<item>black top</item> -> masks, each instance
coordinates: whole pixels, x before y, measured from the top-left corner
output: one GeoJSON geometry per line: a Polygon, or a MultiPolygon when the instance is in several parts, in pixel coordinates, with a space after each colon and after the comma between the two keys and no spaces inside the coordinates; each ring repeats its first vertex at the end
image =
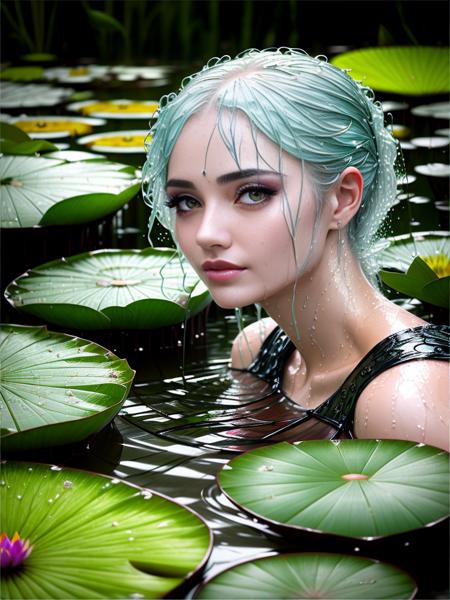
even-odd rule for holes
{"type": "MultiPolygon", "coordinates": [[[[280,327],[276,327],[264,341],[257,357],[247,370],[272,385],[273,391],[281,395],[290,403],[294,404],[297,410],[296,427],[297,439],[353,437],[354,412],[357,400],[364,389],[374,378],[384,371],[394,366],[411,360],[428,359],[450,359],[449,340],[449,327],[430,324],[400,331],[389,336],[374,346],[352,371],[335,393],[318,407],[311,409],[304,408],[287,397],[282,390],[282,376],[286,362],[295,349],[295,345],[280,327]]],[[[290,428],[294,425],[291,420],[290,428]]]]}

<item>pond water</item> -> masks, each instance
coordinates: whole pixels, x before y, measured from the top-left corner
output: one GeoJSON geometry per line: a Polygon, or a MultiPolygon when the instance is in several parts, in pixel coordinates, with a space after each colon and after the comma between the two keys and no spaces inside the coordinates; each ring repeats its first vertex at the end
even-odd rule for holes
{"type": "MultiPolygon", "coordinates": [[[[230,344],[237,331],[237,323],[233,313],[212,307],[208,316],[199,317],[193,327],[186,328],[188,340],[183,343],[183,331],[180,326],[160,335],[130,333],[126,336],[102,334],[83,335],[103,344],[127,359],[137,372],[130,398],[114,423],[85,444],[26,456],[20,458],[61,464],[112,475],[155,490],[170,497],[195,510],[206,519],[214,534],[214,548],[204,576],[209,576],[238,561],[279,551],[335,550],[382,559],[404,567],[419,583],[419,598],[448,598],[448,534],[444,527],[432,528],[391,542],[358,544],[334,541],[305,533],[290,539],[251,519],[232,505],[219,490],[215,478],[218,469],[234,455],[230,444],[218,451],[221,439],[202,430],[167,431],[168,414],[183,405],[176,402],[181,398],[195,410],[196,401],[211,402],[207,409],[217,410],[214,400],[219,396],[233,402],[232,383],[227,368],[230,344]],[[157,413],[164,406],[164,414],[157,413]]],[[[398,204],[393,208],[391,234],[443,230],[448,226],[448,177],[430,177],[414,171],[417,165],[432,163],[448,164],[448,144],[437,145],[422,143],[405,147],[404,153],[408,179],[398,204]]],[[[143,248],[148,245],[146,226],[149,212],[139,195],[113,218],[95,226],[91,237],[84,237],[78,251],[96,248],[143,248]]],[[[409,106],[392,112],[394,123],[411,128],[410,138],[436,136],[436,130],[448,127],[448,120],[414,116],[410,106],[442,99],[435,97],[431,99],[408,99],[409,106]]],[[[28,253],[10,267],[5,285],[15,276],[35,264],[34,243],[39,244],[48,233],[37,228],[35,241],[30,242],[27,232],[7,232],[8,248],[19,247],[27,239],[28,253]]],[[[129,84],[114,88],[105,87],[96,90],[96,98],[156,99],[171,88],[139,87],[129,84]]],[[[147,129],[148,121],[111,120],[95,131],[147,129]]],[[[144,160],[144,154],[115,154],[107,157],[140,168],[144,160]]],[[[166,246],[172,244],[169,235],[157,227],[151,235],[156,246],[166,246]]],[[[60,256],[64,240],[56,241],[53,248],[49,239],[46,260],[60,256]]],[[[7,307],[5,311],[6,320],[17,323],[30,322],[7,307]]],[[[49,114],[48,109],[30,109],[27,114],[49,114]]],[[[70,148],[82,149],[73,139],[68,142],[70,148]]],[[[64,108],[59,108],[54,114],[65,114],[64,108]]],[[[195,581],[186,595],[192,596],[195,581]]]]}
{"type": "MultiPolygon", "coordinates": [[[[86,443],[19,456],[15,458],[79,468],[114,476],[162,493],[193,509],[205,519],[214,534],[214,547],[203,577],[206,578],[237,562],[277,552],[310,551],[331,551],[379,559],[402,567],[414,577],[419,584],[418,599],[446,598],[448,559],[448,532],[445,526],[434,527],[387,541],[358,543],[301,532],[291,538],[280,534],[243,513],[226,498],[216,483],[216,473],[235,453],[229,450],[216,450],[206,445],[218,440],[202,438],[206,446],[202,446],[200,436],[192,436],[192,444],[169,439],[165,434],[159,435],[152,433],[158,420],[154,411],[146,411],[142,403],[147,399],[149,406],[161,401],[172,392],[179,393],[182,388],[179,381],[183,374],[180,349],[176,347],[149,353],[129,349],[129,361],[137,370],[135,384],[129,399],[113,423],[86,443]],[[147,396],[143,390],[156,381],[162,382],[155,386],[155,394],[147,396]],[[152,412],[153,426],[147,421],[148,413],[152,412]]],[[[229,379],[227,375],[227,349],[237,330],[236,318],[219,310],[213,310],[203,334],[185,348],[184,375],[195,373],[197,382],[203,383],[202,402],[208,390],[212,398],[223,392],[229,379]],[[207,380],[212,380],[212,385],[208,388],[207,380]]],[[[184,597],[190,598],[195,590],[197,582],[193,580],[184,597]]]]}

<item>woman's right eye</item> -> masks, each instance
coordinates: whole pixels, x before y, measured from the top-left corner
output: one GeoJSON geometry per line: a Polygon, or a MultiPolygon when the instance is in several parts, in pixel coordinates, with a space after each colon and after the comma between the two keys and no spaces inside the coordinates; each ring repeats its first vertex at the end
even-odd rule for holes
{"type": "Polygon", "coordinates": [[[189,196],[180,195],[175,197],[169,197],[166,204],[169,208],[176,208],[177,212],[188,212],[200,206],[199,201],[193,197],[189,196]]]}

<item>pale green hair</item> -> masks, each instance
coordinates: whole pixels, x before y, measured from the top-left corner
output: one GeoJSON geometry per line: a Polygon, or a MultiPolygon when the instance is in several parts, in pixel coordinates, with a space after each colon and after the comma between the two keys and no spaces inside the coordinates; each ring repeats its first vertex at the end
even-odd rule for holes
{"type": "Polygon", "coordinates": [[[352,79],[346,72],[328,63],[324,57],[312,57],[297,49],[280,48],[263,50],[249,49],[233,59],[228,56],[212,59],[197,73],[183,80],[179,93],[162,97],[155,124],[150,131],[147,160],[143,170],[143,184],[144,198],[151,208],[150,228],[156,218],[173,232],[175,214],[165,204],[167,198],[165,190],[168,160],[184,125],[192,115],[211,105],[216,107],[218,116],[217,128],[238,165],[239,158],[234,141],[233,115],[238,111],[246,115],[253,129],[263,133],[283,150],[297,158],[305,165],[317,192],[319,215],[321,201],[327,189],[335,183],[344,169],[350,166],[358,168],[363,175],[364,187],[361,207],[348,226],[348,233],[351,246],[368,275],[374,274],[371,267],[372,247],[379,229],[396,196],[396,178],[394,166],[399,146],[384,124],[384,116],[381,105],[374,101],[373,91],[352,79]],[[226,113],[228,117],[224,126],[221,115],[226,113]]]}

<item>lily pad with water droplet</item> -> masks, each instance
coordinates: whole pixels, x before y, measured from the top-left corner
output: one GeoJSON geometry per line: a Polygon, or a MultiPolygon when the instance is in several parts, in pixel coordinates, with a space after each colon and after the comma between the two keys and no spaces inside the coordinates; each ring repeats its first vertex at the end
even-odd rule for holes
{"type": "Polygon", "coordinates": [[[450,90],[449,67],[449,49],[431,46],[389,46],[354,50],[339,55],[330,60],[333,64],[343,69],[350,69],[349,74],[356,80],[377,91],[418,96],[445,93],[450,90]]]}
{"type": "Polygon", "coordinates": [[[404,572],[393,566],[367,558],[325,553],[293,553],[259,558],[241,563],[216,575],[201,586],[194,597],[200,599],[221,600],[234,599],[238,600],[269,599],[287,600],[293,598],[333,598],[341,600],[360,600],[364,598],[390,600],[412,599],[417,591],[415,582],[404,572]]]}
{"type": "Polygon", "coordinates": [[[422,444],[393,440],[358,440],[327,441],[308,441],[291,444],[286,442],[250,451],[230,461],[218,474],[219,485],[229,499],[251,515],[291,533],[310,531],[357,539],[370,540],[412,531],[444,520],[449,514],[449,456],[445,451],[422,444]]]}
{"type": "Polygon", "coordinates": [[[72,328],[87,329],[151,329],[176,324],[199,312],[208,305],[211,300],[208,290],[187,262],[181,260],[172,248],[148,248],[144,250],[100,250],[50,262],[29,271],[9,285],[6,292],[7,299],[17,308],[34,315],[48,322],[72,328]]]}
{"type": "Polygon", "coordinates": [[[137,194],[140,188],[140,183],[133,168],[125,165],[104,160],[80,161],[67,161],[46,156],[1,156],[0,161],[0,178],[2,201],[0,209],[0,219],[3,228],[32,227],[36,225],[70,225],[90,222],[101,218],[116,211],[137,194]]]}
{"type": "Polygon", "coordinates": [[[0,354],[2,367],[0,384],[1,442],[3,452],[18,451],[62,445],[79,441],[98,431],[113,419],[122,406],[131,385],[134,375],[126,360],[119,358],[104,348],[92,342],[64,334],[51,332],[44,327],[29,327],[18,325],[2,325],[0,332],[0,354]]]}
{"type": "Polygon", "coordinates": [[[29,539],[32,549],[21,568],[2,573],[2,597],[6,599],[115,598],[161,598],[172,592],[203,567],[211,551],[212,536],[204,521],[194,512],[155,492],[115,479],[82,471],[32,463],[7,462],[1,466],[0,490],[2,509],[2,530],[11,536],[16,530],[22,538],[29,539]]]}

